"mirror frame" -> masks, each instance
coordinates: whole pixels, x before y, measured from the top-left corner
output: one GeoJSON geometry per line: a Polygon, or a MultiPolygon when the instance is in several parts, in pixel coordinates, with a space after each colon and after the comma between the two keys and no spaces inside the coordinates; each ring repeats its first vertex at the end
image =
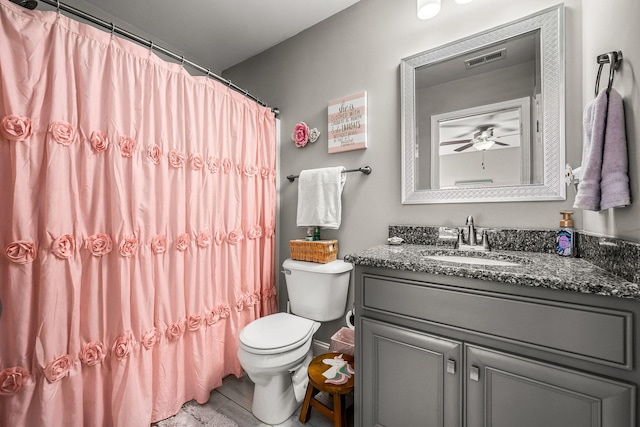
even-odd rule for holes
{"type": "Polygon", "coordinates": [[[564,67],[564,5],[560,4],[523,18],[442,46],[402,59],[400,64],[401,80],[402,204],[459,203],[566,200],[566,186],[564,180],[565,156],[564,113],[565,108],[564,67]],[[488,46],[513,37],[540,29],[541,63],[541,85],[543,112],[542,117],[543,165],[543,182],[539,184],[530,184],[506,186],[435,189],[416,189],[416,139],[415,68],[435,63],[488,46]]]}

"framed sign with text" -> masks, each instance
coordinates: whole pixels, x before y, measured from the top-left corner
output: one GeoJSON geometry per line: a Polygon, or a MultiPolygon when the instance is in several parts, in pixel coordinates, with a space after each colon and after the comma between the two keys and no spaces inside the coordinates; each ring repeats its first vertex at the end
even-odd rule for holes
{"type": "Polygon", "coordinates": [[[358,93],[329,101],[328,106],[328,154],[363,149],[367,149],[367,97],[366,90],[358,93]]]}

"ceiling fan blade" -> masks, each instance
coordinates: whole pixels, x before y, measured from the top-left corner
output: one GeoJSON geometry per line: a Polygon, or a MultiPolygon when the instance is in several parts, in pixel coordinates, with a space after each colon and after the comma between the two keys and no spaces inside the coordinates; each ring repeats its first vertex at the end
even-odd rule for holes
{"type": "Polygon", "coordinates": [[[496,136],[494,136],[490,139],[495,139],[500,138],[514,136],[520,135],[520,133],[511,133],[513,134],[508,134],[496,136]]]}
{"type": "Polygon", "coordinates": [[[467,144],[454,150],[454,151],[459,152],[461,152],[473,146],[473,143],[468,143],[470,144],[467,144]]]}
{"type": "Polygon", "coordinates": [[[465,139],[467,140],[460,140],[444,141],[440,143],[440,146],[453,145],[455,144],[468,143],[472,140],[469,139],[465,139]]]}
{"type": "Polygon", "coordinates": [[[497,145],[504,146],[510,146],[510,144],[500,142],[496,141],[493,142],[497,145]]]}

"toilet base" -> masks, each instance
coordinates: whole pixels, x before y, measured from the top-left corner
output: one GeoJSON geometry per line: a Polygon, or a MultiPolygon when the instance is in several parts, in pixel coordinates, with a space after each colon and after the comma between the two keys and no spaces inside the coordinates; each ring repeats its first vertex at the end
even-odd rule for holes
{"type": "Polygon", "coordinates": [[[291,417],[302,402],[296,398],[290,372],[285,372],[284,374],[273,376],[267,385],[263,385],[255,384],[252,407],[252,412],[255,417],[266,424],[281,424],[291,417]]]}
{"type": "Polygon", "coordinates": [[[302,362],[294,372],[288,371],[274,375],[259,375],[259,377],[252,376],[250,372],[247,373],[254,383],[254,389],[252,407],[252,412],[255,417],[266,424],[280,424],[290,418],[303,401],[308,381],[308,366],[312,358],[310,350],[304,358],[302,362]]]}

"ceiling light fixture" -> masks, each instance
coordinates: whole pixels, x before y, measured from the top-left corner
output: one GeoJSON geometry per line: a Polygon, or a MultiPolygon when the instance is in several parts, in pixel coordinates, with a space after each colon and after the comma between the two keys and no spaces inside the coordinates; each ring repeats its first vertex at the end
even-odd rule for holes
{"type": "MultiPolygon", "coordinates": [[[[417,15],[419,19],[424,20],[430,19],[436,16],[439,12],[441,8],[441,0],[417,0],[417,15]]],[[[473,0],[455,0],[456,3],[461,4],[465,4],[470,2],[473,0]]]]}
{"type": "Polygon", "coordinates": [[[417,0],[417,14],[418,18],[422,20],[426,20],[435,17],[439,13],[441,6],[441,0],[417,0]]]}
{"type": "Polygon", "coordinates": [[[490,149],[495,143],[495,141],[494,140],[486,139],[481,139],[473,144],[473,147],[478,150],[483,151],[490,149]]]}

